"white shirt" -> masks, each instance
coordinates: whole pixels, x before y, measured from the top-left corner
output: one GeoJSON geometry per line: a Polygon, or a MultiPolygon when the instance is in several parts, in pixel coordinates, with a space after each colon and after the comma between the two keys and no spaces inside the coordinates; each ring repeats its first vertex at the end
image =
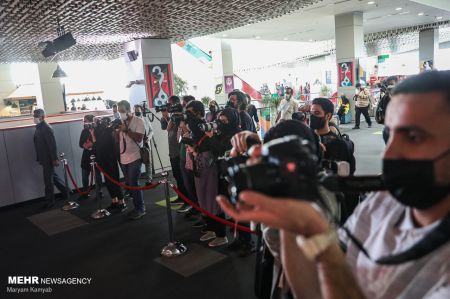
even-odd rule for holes
{"type": "Polygon", "coordinates": [[[286,99],[282,99],[280,103],[278,108],[278,112],[280,112],[280,119],[287,120],[293,119],[292,118],[292,114],[297,111],[298,106],[296,102],[295,102],[293,98],[291,98],[288,102],[286,99]]]}
{"type": "MultiPolygon", "coordinates": [[[[339,239],[347,246],[346,259],[367,298],[388,299],[393,298],[404,299],[427,298],[425,299],[450,298],[450,242],[446,243],[431,253],[417,260],[412,261],[397,265],[379,265],[367,258],[350,240],[344,230],[339,230],[339,239]]],[[[411,214],[411,209],[402,205],[387,192],[380,192],[369,195],[367,199],[360,204],[345,225],[350,231],[363,245],[368,251],[371,258],[375,260],[382,257],[402,252],[409,248],[420,240],[429,232],[438,225],[439,221],[425,227],[415,227],[411,214]]]]}
{"type": "MultiPolygon", "coordinates": [[[[140,155],[140,149],[143,145],[143,141],[138,143],[131,139],[129,135],[121,131],[119,136],[120,146],[120,160],[121,164],[129,164],[141,158],[140,155]]],[[[133,132],[144,134],[145,132],[145,127],[144,122],[141,118],[133,116],[131,120],[127,120],[128,125],[128,129],[133,132]]]]}

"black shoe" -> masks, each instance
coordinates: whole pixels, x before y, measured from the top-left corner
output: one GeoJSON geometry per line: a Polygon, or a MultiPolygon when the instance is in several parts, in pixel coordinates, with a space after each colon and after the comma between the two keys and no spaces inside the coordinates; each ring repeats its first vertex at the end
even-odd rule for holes
{"type": "Polygon", "coordinates": [[[256,251],[256,247],[254,245],[250,244],[242,244],[238,251],[238,256],[240,257],[244,257],[249,255],[256,251]]]}
{"type": "Polygon", "coordinates": [[[187,219],[190,218],[191,218],[199,214],[199,212],[193,208],[191,208],[188,212],[184,213],[183,217],[187,219]]]}
{"type": "Polygon", "coordinates": [[[227,249],[234,251],[239,250],[242,246],[242,242],[238,239],[236,240],[227,246],[227,249]]]}
{"type": "Polygon", "coordinates": [[[360,129],[360,127],[358,126],[356,126],[351,129],[360,129]]]}
{"type": "Polygon", "coordinates": [[[86,195],[82,195],[77,198],[77,201],[81,201],[86,200],[90,198],[89,194],[84,194],[86,195]]]}
{"type": "Polygon", "coordinates": [[[152,185],[152,180],[147,180],[145,183],[146,186],[152,185]]]}
{"type": "Polygon", "coordinates": [[[202,228],[206,227],[206,223],[204,221],[200,220],[198,221],[192,225],[192,228],[202,228]]]}
{"type": "Polygon", "coordinates": [[[189,212],[192,208],[191,206],[186,203],[176,211],[178,212],[176,213],[185,213],[189,212]]]}
{"type": "Polygon", "coordinates": [[[373,126],[370,124],[369,123],[368,128],[371,128],[373,126]]]}
{"type": "Polygon", "coordinates": [[[172,201],[171,202],[172,205],[175,205],[184,204],[184,201],[178,197],[176,200],[172,201]]]}
{"type": "Polygon", "coordinates": [[[128,214],[128,218],[131,220],[137,220],[141,218],[146,215],[146,212],[144,211],[139,211],[133,210],[132,212],[128,214]]]}
{"type": "Polygon", "coordinates": [[[120,204],[116,204],[116,211],[120,213],[123,213],[127,211],[127,205],[124,203],[120,204]]]}

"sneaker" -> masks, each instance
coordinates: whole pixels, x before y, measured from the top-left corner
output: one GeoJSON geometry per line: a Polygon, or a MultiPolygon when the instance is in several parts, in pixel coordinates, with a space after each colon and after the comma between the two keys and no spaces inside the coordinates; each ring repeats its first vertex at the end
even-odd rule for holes
{"type": "Polygon", "coordinates": [[[192,228],[202,228],[206,227],[206,223],[204,221],[200,220],[198,221],[192,225],[192,228]]]}
{"type": "Polygon", "coordinates": [[[194,216],[199,214],[200,213],[196,210],[192,208],[190,210],[185,213],[184,214],[184,218],[190,218],[194,216]]]}
{"type": "Polygon", "coordinates": [[[370,124],[369,123],[368,128],[371,128],[373,126],[370,124]]]}
{"type": "Polygon", "coordinates": [[[120,204],[116,204],[116,211],[120,213],[124,213],[128,209],[126,204],[124,203],[120,204]]]}
{"type": "Polygon", "coordinates": [[[209,230],[205,227],[201,229],[200,232],[204,234],[209,230]]]}
{"type": "Polygon", "coordinates": [[[175,205],[184,204],[184,201],[182,200],[178,197],[176,200],[172,201],[171,202],[172,205],[175,205]]]}
{"type": "Polygon", "coordinates": [[[210,247],[216,247],[227,244],[228,242],[228,241],[227,237],[216,237],[213,241],[209,242],[208,245],[210,247]]]}
{"type": "Polygon", "coordinates": [[[185,213],[189,212],[192,208],[191,206],[185,203],[184,205],[177,210],[177,213],[185,213]]]}
{"type": "Polygon", "coordinates": [[[359,126],[356,126],[351,129],[360,129],[359,126]]]}
{"type": "Polygon", "coordinates": [[[217,238],[216,237],[216,236],[215,232],[209,231],[207,231],[200,239],[200,241],[207,241],[213,239],[217,238]]]}
{"type": "Polygon", "coordinates": [[[134,211],[130,213],[128,217],[133,220],[137,220],[143,217],[146,213],[145,211],[140,211],[132,210],[134,211]]]}

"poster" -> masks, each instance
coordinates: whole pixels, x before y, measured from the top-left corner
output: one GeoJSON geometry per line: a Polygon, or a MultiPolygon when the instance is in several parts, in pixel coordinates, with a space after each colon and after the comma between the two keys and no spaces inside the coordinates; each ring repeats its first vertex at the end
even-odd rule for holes
{"type": "Polygon", "coordinates": [[[233,91],[234,89],[234,76],[232,75],[227,75],[229,76],[224,76],[225,88],[225,93],[227,94],[233,91]]]}
{"type": "Polygon", "coordinates": [[[353,62],[341,62],[343,63],[338,63],[338,82],[339,86],[344,87],[348,87],[353,86],[354,82],[353,66],[353,62]]]}
{"type": "Polygon", "coordinates": [[[173,94],[172,77],[171,68],[170,64],[159,64],[155,65],[146,65],[145,67],[147,83],[147,87],[149,102],[150,107],[160,106],[166,104],[169,97],[173,94]]]}
{"type": "Polygon", "coordinates": [[[433,60],[425,60],[420,62],[420,72],[429,71],[433,70],[434,69],[433,64],[433,60]]]}

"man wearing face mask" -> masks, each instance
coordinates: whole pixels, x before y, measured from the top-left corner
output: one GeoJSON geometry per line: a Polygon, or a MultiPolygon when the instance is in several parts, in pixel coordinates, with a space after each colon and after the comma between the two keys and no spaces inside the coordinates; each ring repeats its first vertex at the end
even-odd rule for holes
{"type": "Polygon", "coordinates": [[[208,122],[212,122],[216,120],[218,115],[220,111],[220,107],[219,106],[215,100],[211,100],[209,103],[209,112],[207,112],[205,118],[207,123],[208,122]]]}
{"type": "Polygon", "coordinates": [[[237,210],[224,199],[220,199],[221,206],[229,214],[240,221],[256,221],[281,229],[281,233],[284,273],[295,297],[316,298],[374,298],[427,299],[450,298],[450,231],[450,105],[450,71],[432,71],[408,78],[397,86],[388,105],[385,123],[390,136],[383,157],[383,178],[388,191],[372,193],[360,204],[336,237],[329,224],[320,212],[307,202],[287,199],[275,199],[255,193],[243,192],[239,198],[245,202],[245,210],[237,210]],[[303,275],[306,268],[309,275],[303,275]]]}
{"type": "Polygon", "coordinates": [[[240,129],[244,131],[250,131],[256,133],[256,129],[255,124],[250,116],[246,111],[247,103],[247,99],[244,93],[238,90],[234,90],[227,95],[229,100],[226,107],[234,108],[238,111],[239,115],[239,121],[240,129]]]}
{"type": "Polygon", "coordinates": [[[367,123],[368,127],[371,128],[371,124],[372,124],[368,111],[370,103],[370,95],[368,90],[363,86],[359,83],[356,84],[355,111],[356,115],[355,116],[355,125],[352,129],[359,129],[360,127],[360,118],[361,114],[363,114],[367,123]]]}
{"type": "Polygon", "coordinates": [[[293,98],[293,92],[292,88],[288,87],[287,86],[285,93],[285,98],[281,100],[281,101],[278,108],[278,113],[277,117],[276,122],[277,123],[284,120],[288,120],[292,119],[292,114],[297,111],[298,107],[298,106],[294,99],[293,98]]]}
{"type": "MultiPolygon", "coordinates": [[[[143,145],[143,139],[145,132],[145,126],[144,121],[140,118],[135,116],[131,113],[130,102],[123,100],[118,103],[118,109],[122,123],[116,135],[118,137],[120,146],[120,164],[126,180],[126,184],[130,186],[140,186],[138,181],[141,173],[142,160],[140,154],[140,149],[143,145]]],[[[129,218],[135,220],[142,218],[146,213],[142,190],[129,190],[133,198],[134,210],[129,213],[129,218]]]]}
{"type": "Polygon", "coordinates": [[[61,193],[63,198],[66,199],[66,189],[63,182],[55,172],[55,167],[59,166],[59,162],[57,154],[57,148],[53,129],[45,120],[45,111],[42,109],[36,109],[33,114],[34,119],[33,120],[36,125],[36,130],[34,136],[34,143],[37,161],[43,168],[43,173],[45,189],[45,194],[47,201],[43,208],[51,208],[55,206],[54,185],[61,193]]]}

